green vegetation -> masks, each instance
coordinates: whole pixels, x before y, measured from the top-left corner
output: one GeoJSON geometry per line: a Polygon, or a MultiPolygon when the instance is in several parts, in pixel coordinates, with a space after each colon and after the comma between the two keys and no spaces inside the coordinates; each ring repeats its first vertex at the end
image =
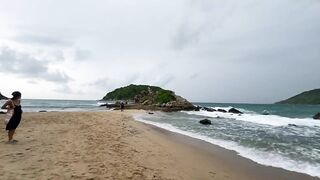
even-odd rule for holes
{"type": "Polygon", "coordinates": [[[304,92],[300,94],[283,101],[277,102],[277,104],[320,104],[320,89],[315,89],[313,90],[304,92]]]}
{"type": "Polygon", "coordinates": [[[131,84],[131,85],[124,87],[119,88],[114,90],[114,91],[107,93],[107,95],[102,99],[105,100],[134,100],[137,95],[141,96],[140,99],[141,101],[148,100],[152,100],[154,104],[155,103],[166,103],[171,101],[175,99],[174,93],[171,91],[162,89],[162,88],[154,86],[142,85],[135,85],[131,84]],[[152,97],[150,97],[149,90],[151,90],[152,97]]]}
{"type": "Polygon", "coordinates": [[[172,92],[170,91],[165,90],[161,90],[157,92],[155,98],[155,102],[158,103],[162,104],[165,103],[169,102],[173,100],[175,100],[175,98],[172,92]]]}

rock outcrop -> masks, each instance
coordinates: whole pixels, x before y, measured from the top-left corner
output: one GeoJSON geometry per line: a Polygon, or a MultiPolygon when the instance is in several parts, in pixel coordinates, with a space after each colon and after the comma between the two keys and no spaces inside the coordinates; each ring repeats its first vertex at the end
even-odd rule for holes
{"type": "Polygon", "coordinates": [[[313,118],[313,119],[320,120],[320,112],[316,114],[313,118]]]}
{"type": "Polygon", "coordinates": [[[266,110],[265,109],[262,113],[262,115],[270,115],[270,112],[266,110]]]}
{"type": "Polygon", "coordinates": [[[227,113],[227,111],[223,109],[219,109],[217,110],[218,112],[227,113]]]}
{"type": "Polygon", "coordinates": [[[210,112],[212,112],[217,111],[215,109],[207,107],[203,107],[203,110],[210,112]]]}
{"type": "Polygon", "coordinates": [[[244,114],[242,112],[234,108],[232,108],[228,110],[229,113],[240,114],[244,114]]]}
{"type": "MultiPolygon", "coordinates": [[[[154,86],[142,85],[130,85],[125,87],[119,88],[107,94],[104,98],[104,100],[123,101],[128,101],[133,103],[128,103],[125,107],[125,109],[138,109],[151,110],[170,111],[193,110],[197,109],[193,104],[189,102],[184,98],[175,94],[174,92],[169,90],[165,90],[159,87],[154,86]]],[[[117,102],[114,106],[109,104],[104,106],[110,107],[114,107],[116,110],[118,107],[117,102]]]]}
{"type": "Polygon", "coordinates": [[[210,120],[206,119],[202,120],[200,120],[199,123],[205,125],[211,125],[212,123],[210,120]]]}

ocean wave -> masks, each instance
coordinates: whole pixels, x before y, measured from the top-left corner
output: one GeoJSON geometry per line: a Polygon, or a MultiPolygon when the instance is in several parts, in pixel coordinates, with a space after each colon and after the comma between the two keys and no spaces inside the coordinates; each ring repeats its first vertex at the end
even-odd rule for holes
{"type": "Polygon", "coordinates": [[[236,114],[229,113],[225,113],[214,111],[216,112],[210,112],[202,110],[200,111],[186,111],[185,113],[192,115],[197,115],[215,118],[221,118],[232,119],[241,121],[245,121],[258,124],[262,124],[274,126],[286,126],[290,124],[293,124],[299,126],[312,126],[310,127],[316,126],[320,126],[320,121],[314,120],[310,118],[306,118],[302,119],[298,118],[293,118],[283,117],[276,115],[263,115],[250,113],[250,114],[245,113],[240,115],[236,114]]]}
{"type": "Polygon", "coordinates": [[[235,142],[217,139],[212,138],[192,132],[185,131],[178,128],[170,124],[166,123],[162,123],[144,120],[142,115],[134,115],[134,119],[141,122],[159,127],[160,128],[165,129],[169,131],[185,135],[194,138],[202,140],[212,144],[214,144],[227,149],[236,151],[240,156],[250,159],[258,163],[263,165],[286,169],[286,170],[293,171],[301,173],[310,174],[308,175],[320,177],[320,164],[316,163],[311,163],[293,160],[287,157],[285,157],[273,152],[266,152],[258,150],[251,148],[241,146],[235,142]]]}

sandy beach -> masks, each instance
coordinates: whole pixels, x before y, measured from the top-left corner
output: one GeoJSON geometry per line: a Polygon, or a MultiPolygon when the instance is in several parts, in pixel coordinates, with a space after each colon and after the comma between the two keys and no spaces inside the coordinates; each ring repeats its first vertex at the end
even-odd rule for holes
{"type": "MultiPolygon", "coordinates": [[[[3,127],[1,131],[0,142],[0,179],[138,179],[199,179],[203,180],[210,179],[246,180],[251,179],[278,179],[298,180],[318,179],[306,175],[275,168],[263,166],[241,157],[234,152],[197,140],[170,132],[132,120],[132,114],[147,112],[133,110],[122,112],[117,111],[103,112],[58,112],[36,113],[24,113],[22,121],[15,137],[19,142],[15,144],[6,144],[7,136],[3,127]]],[[[4,119],[4,115],[0,115],[0,119],[4,119]]]]}

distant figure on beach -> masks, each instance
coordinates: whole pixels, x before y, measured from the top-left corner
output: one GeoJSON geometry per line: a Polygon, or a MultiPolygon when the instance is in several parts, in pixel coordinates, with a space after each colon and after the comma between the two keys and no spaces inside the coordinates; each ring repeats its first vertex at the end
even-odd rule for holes
{"type": "Polygon", "coordinates": [[[123,112],[125,104],[123,103],[125,102],[121,102],[120,105],[121,112],[123,112]]]}
{"type": "Polygon", "coordinates": [[[8,132],[8,137],[9,143],[13,143],[17,142],[17,140],[13,140],[13,136],[15,132],[15,131],[18,126],[20,122],[22,117],[21,98],[21,93],[18,91],[16,91],[12,93],[12,95],[13,97],[4,104],[1,108],[7,110],[6,119],[5,118],[6,129],[8,132]]]}

